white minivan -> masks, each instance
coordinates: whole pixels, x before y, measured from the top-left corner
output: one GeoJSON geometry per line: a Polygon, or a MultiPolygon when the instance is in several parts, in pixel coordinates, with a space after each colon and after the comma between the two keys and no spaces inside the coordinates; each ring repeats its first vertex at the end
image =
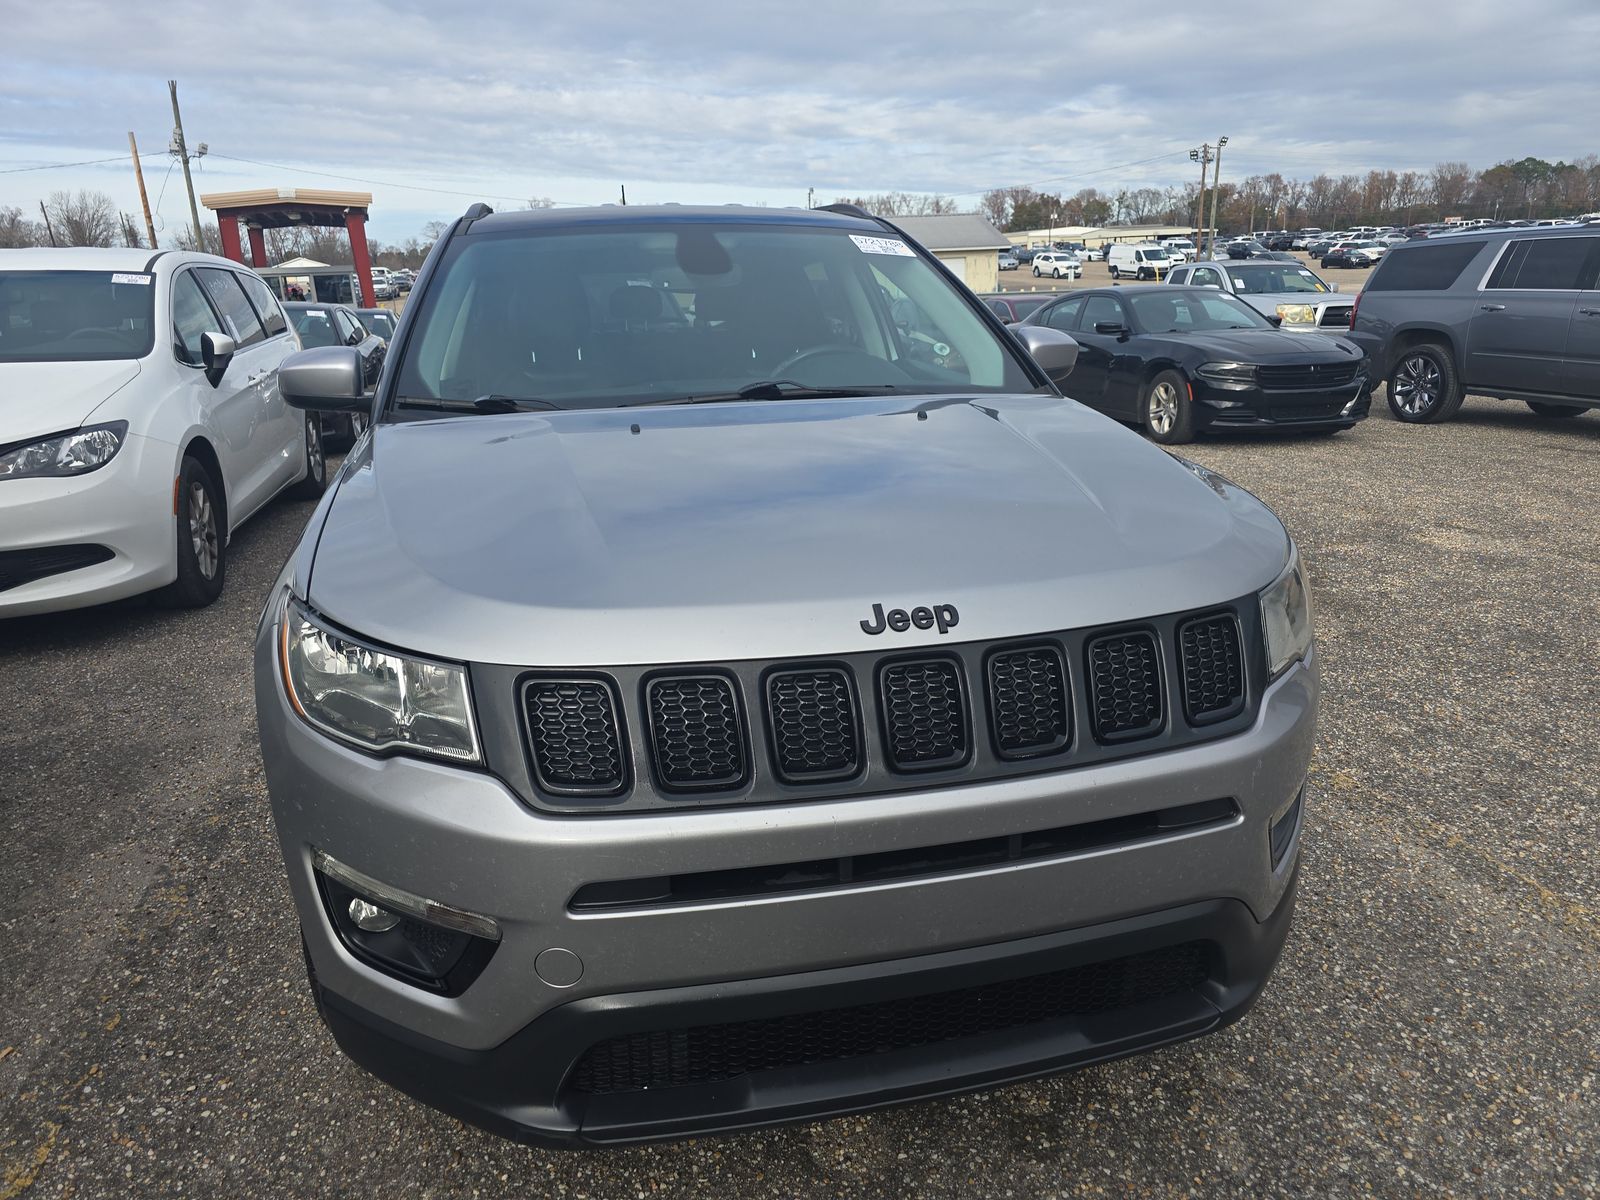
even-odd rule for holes
{"type": "Polygon", "coordinates": [[[1114,244],[1110,249],[1107,260],[1112,278],[1119,279],[1125,274],[1141,280],[1159,280],[1182,260],[1175,259],[1165,248],[1154,245],[1134,245],[1114,244]]]}
{"type": "Polygon", "coordinates": [[[172,606],[208,605],[223,589],[231,531],[282,491],[313,499],[324,490],[325,466],[318,416],[289,408],[278,392],[281,360],[301,348],[276,299],[257,274],[225,258],[191,253],[83,248],[0,250],[0,618],[80,607],[152,591],[172,606]]]}

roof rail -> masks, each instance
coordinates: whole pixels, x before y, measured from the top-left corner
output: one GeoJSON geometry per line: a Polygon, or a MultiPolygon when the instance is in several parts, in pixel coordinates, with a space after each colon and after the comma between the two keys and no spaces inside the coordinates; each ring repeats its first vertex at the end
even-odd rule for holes
{"type": "Polygon", "coordinates": [[[485,216],[493,214],[494,209],[483,202],[474,202],[465,212],[463,220],[470,222],[485,216]]]}
{"type": "Polygon", "coordinates": [[[828,212],[871,220],[876,219],[873,215],[858,205],[840,202],[816,207],[815,211],[828,212]]]}

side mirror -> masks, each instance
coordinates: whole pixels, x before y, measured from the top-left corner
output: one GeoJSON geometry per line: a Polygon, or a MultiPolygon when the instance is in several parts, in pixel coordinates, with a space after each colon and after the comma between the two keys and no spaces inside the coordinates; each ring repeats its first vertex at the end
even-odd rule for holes
{"type": "Polygon", "coordinates": [[[1070,374],[1075,365],[1079,352],[1078,343],[1068,334],[1047,326],[1020,324],[1012,327],[1016,335],[1033,359],[1052,381],[1056,382],[1070,374]]]}
{"type": "Polygon", "coordinates": [[[236,350],[236,343],[232,338],[220,333],[212,332],[204,332],[201,336],[201,348],[205,377],[213,388],[219,385],[236,350]]]}
{"type": "Polygon", "coordinates": [[[1264,316],[1267,321],[1275,327],[1281,326],[1283,322],[1283,318],[1279,315],[1273,314],[1264,316]]]}
{"type": "Polygon", "coordinates": [[[286,403],[295,408],[319,411],[352,411],[364,407],[368,401],[364,393],[361,356],[355,348],[341,346],[327,346],[302,350],[284,360],[278,374],[279,390],[286,403]]]}
{"type": "Polygon", "coordinates": [[[1329,285],[1331,291],[1335,293],[1340,292],[1340,284],[1337,282],[1331,282],[1329,285]]]}
{"type": "Polygon", "coordinates": [[[1096,322],[1094,326],[1095,333],[1107,336],[1114,336],[1121,340],[1129,336],[1129,331],[1127,326],[1119,322],[1096,322]]]}

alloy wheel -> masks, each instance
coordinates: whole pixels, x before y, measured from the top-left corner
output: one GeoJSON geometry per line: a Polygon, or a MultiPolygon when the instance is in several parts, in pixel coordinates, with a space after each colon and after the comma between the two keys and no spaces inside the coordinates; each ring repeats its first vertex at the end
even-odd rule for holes
{"type": "Polygon", "coordinates": [[[1432,410],[1438,402],[1441,388],[1441,374],[1436,364],[1428,356],[1417,354],[1403,359],[1393,378],[1391,387],[1396,405],[1409,416],[1420,416],[1432,410]]]}
{"type": "Polygon", "coordinates": [[[219,539],[215,511],[204,486],[199,481],[191,482],[188,501],[188,519],[192,545],[198,569],[203,577],[209,580],[215,578],[219,560],[219,539]]]}
{"type": "Polygon", "coordinates": [[[306,444],[308,471],[310,477],[320,483],[325,475],[326,464],[321,449],[320,420],[313,416],[306,421],[306,444]]]}
{"type": "Polygon", "coordinates": [[[1177,392],[1170,382],[1160,381],[1152,389],[1148,403],[1149,424],[1153,432],[1162,436],[1169,435],[1177,423],[1179,399],[1177,392]]]}

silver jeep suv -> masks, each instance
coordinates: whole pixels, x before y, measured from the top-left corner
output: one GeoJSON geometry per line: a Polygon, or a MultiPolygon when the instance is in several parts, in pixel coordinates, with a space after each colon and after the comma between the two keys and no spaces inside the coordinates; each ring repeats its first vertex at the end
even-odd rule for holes
{"type": "MultiPolygon", "coordinates": [[[[256,647],[256,703],[273,808],[319,1009],[345,1051],[381,1078],[459,1117],[524,1141],[587,1145],[665,1138],[851,1111],[1025,1079],[1210,1033],[1241,1017],[1264,986],[1288,932],[1319,689],[1303,573],[1288,534],[1255,497],[1057,394],[1077,347],[1057,330],[1006,328],[909,237],[858,210],[628,208],[495,214],[475,205],[433,249],[397,331],[365,433],[344,463],[267,602],[256,647]]],[[[340,410],[363,403],[354,350],[307,349],[283,366],[281,389],[300,408],[340,410]]]]}

